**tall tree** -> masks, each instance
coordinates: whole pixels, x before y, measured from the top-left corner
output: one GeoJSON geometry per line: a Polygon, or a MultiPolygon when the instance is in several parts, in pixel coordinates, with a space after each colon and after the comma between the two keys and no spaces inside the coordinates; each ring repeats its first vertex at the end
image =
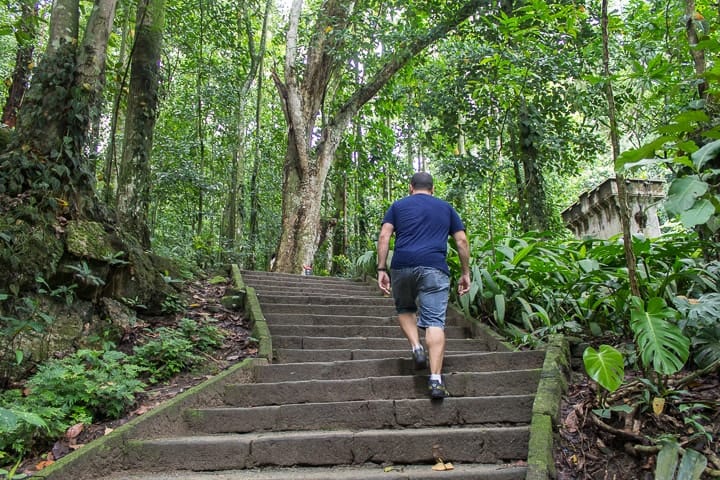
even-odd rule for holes
{"type": "MultiPolygon", "coordinates": [[[[274,79],[282,100],[282,104],[288,127],[288,141],[283,174],[283,204],[282,227],[275,270],[289,272],[300,272],[304,265],[312,265],[319,238],[321,200],[326,179],[342,135],[356,113],[403,67],[427,47],[443,37],[489,2],[485,0],[471,0],[438,8],[438,16],[404,31],[404,38],[394,45],[385,45],[376,70],[332,110],[324,103],[330,83],[338,74],[346,57],[338,54],[345,46],[343,34],[354,20],[361,21],[362,17],[353,13],[358,4],[353,0],[324,0],[313,25],[309,45],[301,47],[300,19],[302,11],[303,0],[294,0],[290,10],[283,78],[275,71],[274,79]],[[321,111],[325,120],[319,125],[321,111]]],[[[406,26],[419,16],[413,5],[393,5],[397,10],[392,12],[393,19],[406,26]]],[[[424,12],[426,19],[432,15],[428,12],[424,12]]]]}
{"type": "Polygon", "coordinates": [[[117,203],[118,217],[122,226],[146,247],[150,248],[150,233],[148,225],[148,216],[150,200],[150,157],[158,105],[159,70],[164,18],[165,0],[143,0],[138,4],[135,45],[133,49],[129,94],[121,165],[119,170],[117,203]]]}

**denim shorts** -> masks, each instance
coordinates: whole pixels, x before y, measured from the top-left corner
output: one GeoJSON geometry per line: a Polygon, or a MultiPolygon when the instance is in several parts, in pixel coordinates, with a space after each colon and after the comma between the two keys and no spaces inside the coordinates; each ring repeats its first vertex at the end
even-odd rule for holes
{"type": "Polygon", "coordinates": [[[411,268],[391,269],[392,291],[397,313],[418,313],[417,325],[421,328],[434,327],[444,328],[450,287],[450,278],[446,273],[438,269],[430,267],[409,267],[411,268]]]}

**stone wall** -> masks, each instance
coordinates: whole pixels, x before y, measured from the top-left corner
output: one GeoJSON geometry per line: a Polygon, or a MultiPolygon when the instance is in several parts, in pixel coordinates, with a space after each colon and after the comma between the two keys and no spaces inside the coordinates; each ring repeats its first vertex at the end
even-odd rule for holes
{"type": "MultiPolygon", "coordinates": [[[[567,227],[579,238],[592,237],[606,239],[623,232],[619,215],[619,205],[617,185],[615,178],[610,178],[595,188],[582,194],[577,202],[561,213],[567,227]]],[[[652,180],[625,179],[628,196],[628,204],[631,209],[631,234],[641,234],[649,238],[659,237],[660,232],[657,208],[659,201],[665,197],[663,180],[652,180]]]]}

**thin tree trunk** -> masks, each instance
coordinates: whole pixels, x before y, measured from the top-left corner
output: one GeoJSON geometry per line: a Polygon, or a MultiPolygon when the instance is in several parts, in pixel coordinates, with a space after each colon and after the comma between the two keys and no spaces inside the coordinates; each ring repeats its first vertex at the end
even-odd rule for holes
{"type": "MultiPolygon", "coordinates": [[[[99,140],[99,131],[100,113],[104,99],[103,94],[105,86],[105,76],[108,40],[112,29],[118,0],[95,0],[83,39],[78,53],[77,74],[75,83],[79,91],[83,92],[85,111],[79,116],[86,122],[81,130],[93,134],[91,139],[83,142],[88,149],[89,158],[96,158],[95,154],[99,140]]],[[[93,164],[91,168],[94,173],[97,165],[93,164]]]]}
{"type": "Polygon", "coordinates": [[[103,178],[104,184],[103,197],[106,204],[111,205],[115,195],[114,185],[116,185],[117,168],[116,170],[117,158],[116,138],[118,127],[118,120],[121,109],[121,102],[130,67],[130,63],[126,63],[126,57],[128,34],[130,27],[130,15],[129,8],[126,7],[124,16],[118,60],[117,64],[124,66],[120,81],[116,88],[116,92],[114,96],[110,122],[109,141],[106,153],[103,178]]]}
{"type": "MultiPolygon", "coordinates": [[[[635,296],[640,296],[640,292],[637,277],[637,264],[635,255],[633,251],[633,241],[630,226],[630,210],[628,206],[627,191],[624,176],[616,171],[616,180],[618,191],[619,213],[622,226],[625,257],[628,270],[628,277],[631,294],[635,296]]],[[[606,97],[608,105],[608,113],[613,160],[614,163],[620,155],[618,127],[615,114],[616,114],[609,62],[609,50],[607,0],[602,0],[602,14],[601,18],[603,51],[603,74],[605,78],[606,92],[606,97]]]]}
{"type": "Polygon", "coordinates": [[[708,86],[704,76],[706,67],[705,54],[703,49],[697,48],[699,40],[699,35],[696,26],[696,22],[701,25],[707,21],[696,11],[695,0],[686,0],[685,16],[686,18],[686,30],[691,54],[695,69],[696,76],[698,80],[697,86],[699,99],[704,99],[707,97],[706,92],[708,86]]]}
{"type": "Polygon", "coordinates": [[[20,29],[22,33],[23,40],[18,42],[15,65],[12,76],[12,81],[6,102],[3,111],[2,122],[9,127],[14,127],[16,124],[18,111],[28,88],[33,58],[34,48],[37,33],[35,17],[37,17],[38,11],[38,4],[34,2],[23,1],[21,4],[22,14],[21,25],[20,29]]]}
{"type": "MultiPolygon", "coordinates": [[[[245,112],[253,83],[258,80],[258,94],[255,111],[256,131],[256,139],[260,132],[258,124],[260,120],[261,76],[257,74],[261,70],[262,60],[265,54],[268,20],[272,0],[266,0],[259,48],[255,46],[255,35],[247,7],[243,7],[238,26],[238,31],[244,30],[247,38],[250,61],[248,72],[238,91],[238,105],[236,147],[233,158],[232,177],[228,190],[230,191],[226,205],[226,220],[222,234],[224,242],[228,249],[233,249],[237,241],[241,236],[245,221],[245,210],[244,206],[246,169],[248,150],[246,141],[248,127],[247,116],[245,112]]],[[[258,156],[255,156],[255,162],[252,167],[251,182],[257,182],[257,173],[256,168],[258,156]]],[[[254,150],[256,154],[260,144],[256,141],[254,150]]],[[[254,188],[251,184],[250,191],[254,188]]]]}
{"type": "Polygon", "coordinates": [[[118,216],[121,224],[127,232],[133,234],[145,248],[150,248],[150,234],[148,226],[148,216],[150,201],[150,157],[158,105],[159,68],[164,20],[165,0],[142,0],[138,8],[136,26],[136,44],[133,50],[130,85],[121,164],[118,181],[118,216]]]}
{"type": "Polygon", "coordinates": [[[198,49],[196,89],[196,106],[197,136],[199,144],[199,162],[198,169],[200,180],[198,187],[198,196],[196,224],[196,235],[202,234],[204,211],[204,183],[203,179],[205,175],[205,154],[204,131],[203,106],[202,99],[202,80],[204,37],[204,1],[200,0],[199,36],[198,49]]]}
{"type": "Polygon", "coordinates": [[[261,147],[262,133],[261,129],[262,119],[262,95],[264,71],[264,61],[267,37],[268,23],[273,0],[266,0],[265,9],[263,19],[261,42],[257,65],[257,81],[255,113],[255,126],[253,162],[249,188],[250,192],[250,207],[249,236],[251,248],[251,253],[249,261],[249,268],[257,268],[257,250],[259,231],[258,217],[260,209],[260,197],[258,189],[258,181],[260,173],[261,159],[261,147]]]}

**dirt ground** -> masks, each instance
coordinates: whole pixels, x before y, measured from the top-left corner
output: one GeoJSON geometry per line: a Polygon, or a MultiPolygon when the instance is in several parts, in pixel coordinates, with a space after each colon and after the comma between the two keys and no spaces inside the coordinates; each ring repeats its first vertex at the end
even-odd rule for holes
{"type": "MultiPolygon", "coordinates": [[[[668,434],[675,436],[683,448],[694,448],[709,460],[702,479],[720,478],[720,461],[718,454],[720,443],[720,377],[717,371],[677,389],[675,394],[668,393],[662,411],[656,415],[651,405],[650,388],[641,382],[637,372],[626,375],[627,380],[619,390],[606,397],[606,405],[629,405],[628,412],[613,412],[608,419],[600,413],[601,399],[597,385],[576,367],[570,384],[561,406],[561,423],[554,449],[555,463],[559,480],[654,480],[659,438],[668,434]]],[[[668,389],[671,393],[688,372],[669,380],[668,389]]]]}
{"type": "MultiPolygon", "coordinates": [[[[720,478],[720,461],[717,456],[720,443],[720,377],[716,371],[687,385],[676,399],[668,402],[662,413],[655,415],[650,408],[639,408],[628,414],[614,413],[611,418],[601,418],[592,411],[601,405],[597,386],[585,376],[577,365],[561,407],[561,422],[554,450],[554,456],[558,480],[654,480],[656,452],[650,439],[656,439],[663,434],[675,434],[684,447],[692,447],[703,453],[709,460],[703,480],[720,478]],[[686,422],[690,412],[680,413],[679,405],[699,405],[693,410],[701,423],[695,424],[686,422]],[[706,436],[697,436],[699,426],[705,430],[706,436]]],[[[71,428],[62,439],[58,440],[49,452],[43,452],[25,462],[20,471],[31,474],[84,445],[194,386],[233,364],[257,353],[257,346],[250,337],[249,325],[241,312],[226,309],[220,302],[229,284],[225,283],[213,284],[206,280],[199,280],[185,285],[190,307],[186,312],[162,319],[153,318],[151,323],[169,326],[184,317],[199,321],[213,320],[213,324],[229,332],[225,344],[209,358],[210,371],[183,374],[164,384],[150,388],[140,395],[135,406],[127,416],[115,421],[71,428]]],[[[638,404],[648,390],[643,384],[631,379],[607,401],[610,405],[638,404]]],[[[133,343],[140,338],[143,325],[138,325],[138,332],[129,332],[122,349],[131,351],[133,343]]]]}

